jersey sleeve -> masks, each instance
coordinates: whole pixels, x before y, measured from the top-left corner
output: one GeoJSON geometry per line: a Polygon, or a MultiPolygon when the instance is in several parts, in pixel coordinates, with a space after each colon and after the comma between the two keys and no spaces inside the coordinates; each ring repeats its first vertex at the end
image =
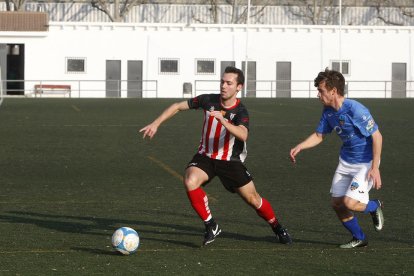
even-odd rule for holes
{"type": "Polygon", "coordinates": [[[368,109],[361,105],[353,110],[353,114],[352,119],[354,125],[360,132],[363,136],[368,137],[372,135],[377,129],[378,131],[378,126],[370,113],[368,109]]]}
{"type": "Polygon", "coordinates": [[[234,122],[235,125],[242,125],[249,129],[249,116],[248,112],[246,108],[241,108],[238,113],[235,121],[234,122]]]}
{"type": "Polygon", "coordinates": [[[204,106],[203,105],[203,104],[208,101],[208,95],[203,95],[205,94],[192,98],[187,101],[190,109],[198,109],[204,106]]]}
{"type": "Polygon", "coordinates": [[[200,106],[200,96],[198,96],[187,100],[189,108],[192,109],[198,109],[200,106]]]}
{"type": "Polygon", "coordinates": [[[332,132],[333,128],[329,125],[328,120],[326,118],[326,114],[327,113],[323,112],[318,125],[315,131],[318,133],[324,134],[328,134],[332,132]]]}

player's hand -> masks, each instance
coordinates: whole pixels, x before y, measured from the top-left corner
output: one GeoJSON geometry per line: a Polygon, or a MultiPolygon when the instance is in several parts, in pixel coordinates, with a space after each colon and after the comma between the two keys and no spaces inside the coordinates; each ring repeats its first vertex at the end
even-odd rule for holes
{"type": "Polygon", "coordinates": [[[219,121],[222,122],[224,119],[225,121],[223,114],[223,112],[221,111],[212,111],[211,110],[210,115],[214,117],[219,121]]]}
{"type": "Polygon", "coordinates": [[[378,168],[372,168],[368,171],[367,178],[368,180],[372,180],[373,182],[373,187],[378,190],[379,189],[382,187],[382,184],[380,172],[378,168]]]}
{"type": "Polygon", "coordinates": [[[295,147],[290,150],[290,156],[289,156],[292,163],[296,164],[296,158],[295,158],[297,154],[301,151],[301,148],[298,146],[295,147]]]}
{"type": "Polygon", "coordinates": [[[143,138],[144,140],[146,136],[150,137],[151,140],[156,133],[158,129],[158,126],[156,124],[152,123],[153,124],[150,124],[140,130],[139,131],[139,132],[143,132],[143,138]]]}

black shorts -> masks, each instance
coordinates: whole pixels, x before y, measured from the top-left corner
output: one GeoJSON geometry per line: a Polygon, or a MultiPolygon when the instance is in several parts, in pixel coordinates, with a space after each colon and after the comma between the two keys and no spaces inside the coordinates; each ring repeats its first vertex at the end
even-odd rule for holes
{"type": "Polygon", "coordinates": [[[253,178],[247,170],[247,169],[242,162],[234,161],[216,160],[200,154],[196,154],[187,166],[187,168],[194,166],[199,168],[204,171],[208,175],[209,179],[203,186],[209,182],[216,176],[218,176],[224,187],[230,192],[234,193],[236,188],[239,188],[249,183],[253,178]]]}

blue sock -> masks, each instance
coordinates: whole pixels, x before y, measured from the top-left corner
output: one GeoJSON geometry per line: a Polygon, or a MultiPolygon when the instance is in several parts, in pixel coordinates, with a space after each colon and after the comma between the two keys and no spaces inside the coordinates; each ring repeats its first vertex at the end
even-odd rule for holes
{"type": "Polygon", "coordinates": [[[365,240],[365,235],[359,225],[358,222],[357,218],[354,216],[351,220],[344,222],[343,223],[344,227],[349,231],[350,231],[353,237],[360,240],[365,240]]]}
{"type": "Polygon", "coordinates": [[[365,211],[364,209],[364,213],[376,212],[375,211],[377,210],[378,206],[377,202],[373,200],[370,200],[367,205],[365,211]]]}

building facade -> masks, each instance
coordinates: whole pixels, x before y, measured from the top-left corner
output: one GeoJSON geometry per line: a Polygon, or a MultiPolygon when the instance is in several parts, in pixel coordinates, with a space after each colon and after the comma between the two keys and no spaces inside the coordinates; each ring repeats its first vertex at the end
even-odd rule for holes
{"type": "Polygon", "coordinates": [[[245,70],[247,77],[246,89],[242,95],[248,97],[316,97],[312,81],[318,72],[327,67],[342,71],[347,79],[348,97],[414,97],[412,85],[413,81],[414,27],[388,26],[343,26],[297,25],[190,24],[127,23],[49,22],[47,30],[31,31],[0,31],[0,64],[5,95],[17,95],[36,96],[48,92],[74,97],[152,97],[177,98],[218,91],[220,74],[227,65],[234,65],[245,70]]]}

